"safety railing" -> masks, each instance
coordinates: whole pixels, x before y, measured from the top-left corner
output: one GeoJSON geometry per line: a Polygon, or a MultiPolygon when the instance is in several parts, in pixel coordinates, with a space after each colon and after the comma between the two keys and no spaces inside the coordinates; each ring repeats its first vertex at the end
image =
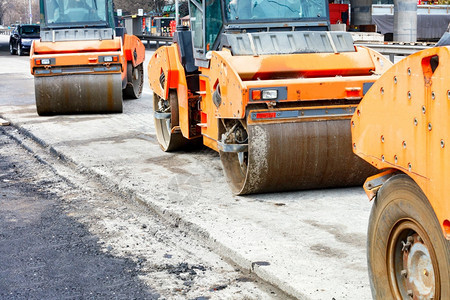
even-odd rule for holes
{"type": "Polygon", "coordinates": [[[434,43],[358,43],[355,45],[365,46],[369,48],[373,49],[380,53],[384,55],[388,55],[390,60],[394,63],[395,56],[407,56],[417,52],[434,46],[434,43]]]}

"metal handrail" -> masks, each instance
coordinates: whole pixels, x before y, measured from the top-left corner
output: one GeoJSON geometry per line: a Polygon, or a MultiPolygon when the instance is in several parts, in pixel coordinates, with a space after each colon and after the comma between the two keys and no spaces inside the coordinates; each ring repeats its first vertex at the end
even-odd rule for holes
{"type": "Polygon", "coordinates": [[[394,56],[407,56],[422,50],[427,49],[433,47],[434,44],[430,43],[356,43],[357,46],[364,46],[372,49],[384,55],[389,55],[389,59],[394,62],[394,56]]]}

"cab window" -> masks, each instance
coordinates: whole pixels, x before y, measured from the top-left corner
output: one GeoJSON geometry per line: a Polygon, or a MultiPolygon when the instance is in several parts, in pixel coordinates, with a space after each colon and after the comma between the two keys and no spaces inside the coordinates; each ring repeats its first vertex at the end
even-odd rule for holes
{"type": "Polygon", "coordinates": [[[210,0],[205,3],[207,4],[206,9],[206,21],[207,19],[206,28],[206,43],[207,51],[212,47],[222,27],[222,16],[220,0],[210,0]]]}
{"type": "Polygon", "coordinates": [[[201,8],[202,4],[202,0],[198,1],[190,1],[190,15],[191,28],[193,36],[193,43],[195,48],[203,48],[203,13],[201,8]]]}
{"type": "Polygon", "coordinates": [[[291,19],[295,20],[302,19],[310,19],[327,17],[327,9],[325,1],[321,0],[305,0],[301,1],[295,0],[225,0],[225,14],[228,21],[251,20],[284,20],[291,19]]]}

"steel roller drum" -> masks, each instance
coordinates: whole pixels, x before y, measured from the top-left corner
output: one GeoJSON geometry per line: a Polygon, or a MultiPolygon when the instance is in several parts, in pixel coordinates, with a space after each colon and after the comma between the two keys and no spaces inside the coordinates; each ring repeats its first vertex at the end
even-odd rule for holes
{"type": "Polygon", "coordinates": [[[122,113],[122,86],[121,73],[115,74],[90,74],[70,75],[48,76],[35,76],[35,94],[37,111],[39,115],[71,114],[82,113],[122,113]]]}
{"type": "Polygon", "coordinates": [[[362,185],[367,177],[377,173],[376,169],[352,153],[350,119],[342,119],[338,120],[331,120],[300,122],[262,123],[248,126],[248,150],[247,167],[243,168],[239,162],[237,153],[220,152],[222,162],[226,176],[234,193],[240,195],[256,193],[323,188],[342,187],[362,185]]]}

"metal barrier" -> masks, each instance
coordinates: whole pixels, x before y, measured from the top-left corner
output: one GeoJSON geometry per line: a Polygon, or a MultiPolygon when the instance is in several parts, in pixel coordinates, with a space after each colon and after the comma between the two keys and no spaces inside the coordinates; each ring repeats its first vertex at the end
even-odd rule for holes
{"type": "Polygon", "coordinates": [[[394,56],[407,56],[422,50],[427,49],[433,47],[434,44],[429,44],[415,43],[411,44],[379,43],[356,43],[357,46],[364,46],[372,49],[384,55],[389,55],[389,59],[394,62],[394,56]]]}
{"type": "MultiPolygon", "coordinates": [[[[450,5],[417,5],[417,15],[432,14],[450,14],[450,5]]],[[[394,14],[394,5],[392,4],[375,4],[373,5],[372,6],[372,15],[377,15],[394,14]]]]}
{"type": "Polygon", "coordinates": [[[10,35],[11,31],[13,30],[9,29],[0,29],[0,35],[10,35]]]}
{"type": "Polygon", "coordinates": [[[137,37],[143,41],[147,41],[146,46],[147,44],[147,48],[150,48],[151,44],[151,42],[156,42],[156,48],[158,48],[160,47],[160,43],[164,43],[166,45],[170,45],[173,41],[173,37],[168,36],[164,36],[146,35],[137,35],[137,37]]]}

